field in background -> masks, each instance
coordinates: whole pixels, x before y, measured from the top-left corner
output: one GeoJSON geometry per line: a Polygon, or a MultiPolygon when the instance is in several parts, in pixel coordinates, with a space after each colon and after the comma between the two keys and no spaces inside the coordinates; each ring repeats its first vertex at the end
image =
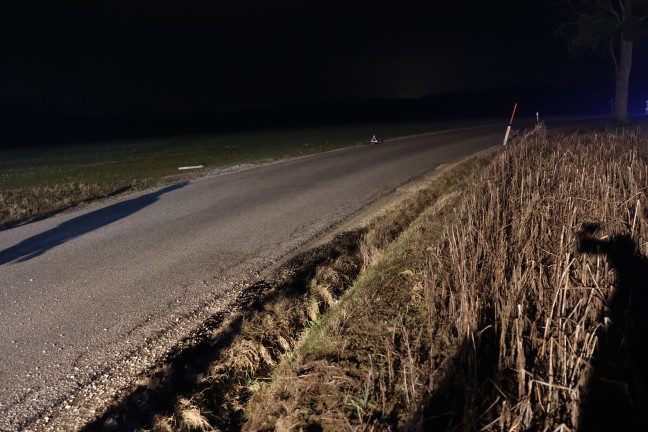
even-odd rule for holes
{"type": "Polygon", "coordinates": [[[312,129],[189,136],[158,139],[125,141],[0,151],[0,227],[23,222],[90,201],[185,179],[200,174],[177,171],[180,166],[204,165],[202,172],[212,169],[315,153],[369,141],[374,133],[383,138],[422,133],[458,125],[427,122],[384,125],[360,125],[312,129]]]}

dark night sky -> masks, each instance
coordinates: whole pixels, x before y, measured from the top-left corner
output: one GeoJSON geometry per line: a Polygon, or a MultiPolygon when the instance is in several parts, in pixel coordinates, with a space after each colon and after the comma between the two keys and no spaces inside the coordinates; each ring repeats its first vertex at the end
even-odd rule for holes
{"type": "MultiPolygon", "coordinates": [[[[233,2],[210,0],[95,0],[91,1],[3,0],[0,12],[2,55],[0,62],[0,111],[5,116],[44,118],[51,115],[74,117],[154,117],[265,108],[335,99],[416,98],[427,95],[515,86],[557,87],[591,81],[611,86],[610,73],[605,63],[594,59],[573,59],[568,55],[564,41],[553,35],[561,19],[555,2],[544,0],[435,2],[431,1],[331,0],[324,2],[246,0],[233,2]]],[[[635,63],[635,76],[646,75],[645,48],[635,63]]]]}

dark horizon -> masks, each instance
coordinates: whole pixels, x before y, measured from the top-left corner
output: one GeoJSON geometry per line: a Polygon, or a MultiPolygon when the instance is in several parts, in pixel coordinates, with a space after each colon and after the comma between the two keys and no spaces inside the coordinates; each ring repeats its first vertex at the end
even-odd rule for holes
{"type": "MultiPolygon", "coordinates": [[[[512,104],[519,101],[521,113],[554,115],[603,114],[609,111],[613,85],[610,63],[599,57],[573,56],[556,32],[564,20],[558,1],[529,0],[525,2],[506,0],[491,4],[470,0],[458,3],[436,5],[429,1],[406,0],[397,6],[388,1],[355,0],[306,5],[296,1],[217,3],[204,0],[155,2],[148,0],[99,0],[90,3],[74,0],[6,0],[0,7],[0,147],[14,147],[76,141],[288,127],[343,123],[408,121],[479,117],[508,118],[512,104]]],[[[648,43],[636,49],[631,85],[630,112],[643,112],[648,94],[648,43]]]]}
{"type": "MultiPolygon", "coordinates": [[[[539,87],[516,87],[480,90],[431,95],[408,99],[336,99],[280,105],[269,108],[243,109],[232,111],[200,111],[183,115],[168,115],[150,116],[139,114],[105,117],[77,116],[57,116],[47,113],[22,112],[2,113],[2,148],[12,148],[57,145],[62,144],[162,137],[166,136],[330,126],[352,124],[440,121],[445,120],[492,119],[507,122],[514,103],[518,104],[517,117],[533,117],[537,111],[542,117],[567,116],[602,116],[610,114],[611,88],[602,90],[595,86],[581,86],[581,88],[539,87]]],[[[643,114],[643,99],[631,98],[631,115],[643,114]]]]}

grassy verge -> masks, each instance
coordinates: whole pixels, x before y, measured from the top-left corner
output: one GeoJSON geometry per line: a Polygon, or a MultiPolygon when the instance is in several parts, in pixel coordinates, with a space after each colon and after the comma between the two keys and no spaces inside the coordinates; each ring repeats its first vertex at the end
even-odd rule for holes
{"type": "Polygon", "coordinates": [[[161,139],[126,141],[5,151],[0,151],[0,228],[25,222],[87,202],[127,192],[161,185],[185,179],[192,175],[179,173],[178,167],[185,166],[204,165],[206,170],[262,161],[309,154],[369,141],[373,133],[388,138],[438,129],[443,125],[428,123],[347,126],[312,129],[189,136],[161,139]]]}

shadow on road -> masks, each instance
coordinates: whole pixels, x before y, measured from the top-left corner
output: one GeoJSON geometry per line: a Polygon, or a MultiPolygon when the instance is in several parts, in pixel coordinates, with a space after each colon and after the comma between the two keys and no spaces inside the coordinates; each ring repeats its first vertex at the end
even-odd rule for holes
{"type": "Polygon", "coordinates": [[[172,185],[150,193],[128,200],[120,202],[80,216],[63,223],[54,228],[24,240],[17,244],[0,252],[0,265],[15,262],[24,262],[39,256],[52,249],[70,240],[103,227],[131,215],[156,202],[160,196],[171,191],[184,187],[187,182],[172,185]]]}
{"type": "Polygon", "coordinates": [[[616,270],[617,276],[615,289],[609,299],[602,329],[599,334],[599,343],[592,363],[593,369],[589,379],[580,415],[579,429],[585,431],[615,431],[648,430],[648,258],[640,254],[639,249],[635,241],[629,235],[616,235],[602,241],[593,237],[599,226],[590,223],[579,234],[579,246],[580,252],[607,256],[610,265],[616,270]]]}

